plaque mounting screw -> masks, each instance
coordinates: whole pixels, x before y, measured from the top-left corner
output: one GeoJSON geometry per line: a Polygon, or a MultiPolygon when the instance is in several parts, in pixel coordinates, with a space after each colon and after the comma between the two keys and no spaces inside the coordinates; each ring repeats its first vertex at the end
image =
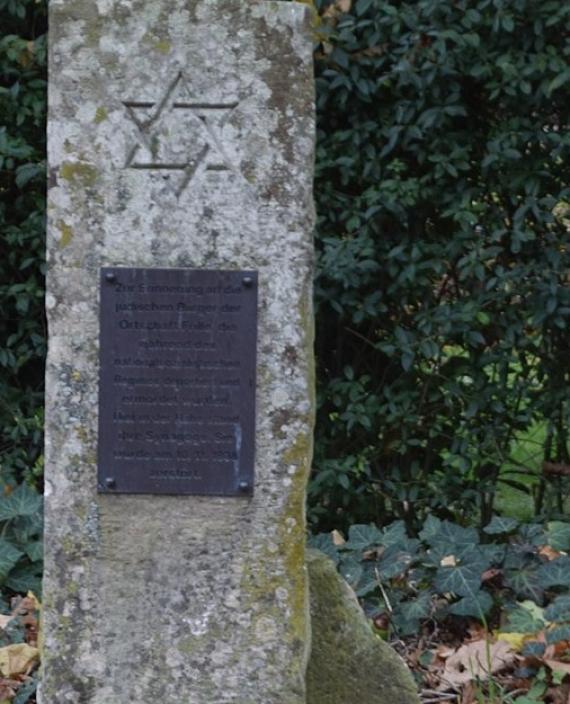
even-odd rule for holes
{"type": "Polygon", "coordinates": [[[244,480],[240,480],[238,486],[239,491],[242,493],[249,491],[250,487],[250,485],[248,481],[244,480]]]}
{"type": "Polygon", "coordinates": [[[115,274],[111,272],[107,272],[105,275],[105,280],[110,283],[111,283],[115,282],[116,278],[116,276],[115,274]]]}
{"type": "Polygon", "coordinates": [[[105,480],[105,485],[107,489],[115,489],[116,487],[116,482],[115,478],[111,477],[107,477],[105,480]]]}
{"type": "Polygon", "coordinates": [[[242,279],[242,281],[243,285],[247,288],[248,288],[252,287],[253,283],[253,278],[248,276],[247,276],[242,279]]]}

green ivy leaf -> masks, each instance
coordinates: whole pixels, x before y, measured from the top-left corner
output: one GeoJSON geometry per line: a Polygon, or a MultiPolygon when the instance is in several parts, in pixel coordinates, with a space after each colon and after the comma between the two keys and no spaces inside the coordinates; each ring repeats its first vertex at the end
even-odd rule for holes
{"type": "Polygon", "coordinates": [[[538,603],[542,602],[544,591],[543,586],[539,578],[537,568],[533,565],[527,565],[518,569],[506,570],[504,575],[505,585],[511,589],[517,598],[528,598],[538,603]]]}
{"type": "Polygon", "coordinates": [[[523,645],[522,652],[523,656],[532,657],[536,657],[541,658],[544,654],[546,647],[545,643],[540,642],[536,641],[526,641],[523,645]]]}
{"type": "Polygon", "coordinates": [[[334,544],[330,533],[324,533],[314,536],[310,536],[308,541],[309,547],[319,550],[324,553],[336,564],[337,566],[340,560],[338,549],[334,544]]]}
{"type": "Polygon", "coordinates": [[[537,546],[542,545],[546,542],[546,538],[543,526],[536,524],[524,524],[519,527],[518,534],[520,540],[533,546],[537,546]]]}
{"type": "Polygon", "coordinates": [[[553,644],[558,642],[570,640],[570,625],[566,625],[553,628],[546,631],[546,640],[547,644],[553,644]]]}
{"type": "Polygon", "coordinates": [[[6,586],[16,592],[24,593],[31,591],[35,594],[41,594],[41,579],[42,571],[41,564],[35,563],[36,564],[19,567],[11,571],[5,582],[6,586]]]}
{"type": "Polygon", "coordinates": [[[464,558],[455,565],[444,566],[439,568],[436,573],[434,584],[439,593],[452,593],[458,596],[471,596],[479,591],[482,574],[488,566],[488,562],[481,557],[480,553],[476,552],[472,554],[467,553],[464,558]]]}
{"type": "Polygon", "coordinates": [[[509,533],[515,530],[519,526],[519,522],[512,518],[494,515],[490,523],[483,528],[484,532],[490,535],[496,535],[504,533],[509,533]]]}
{"type": "Polygon", "coordinates": [[[404,543],[407,539],[406,527],[404,521],[399,520],[392,523],[382,529],[382,533],[381,544],[386,547],[397,545],[404,543]]]}
{"type": "Polygon", "coordinates": [[[429,514],[419,534],[421,540],[431,545],[435,544],[435,539],[441,528],[443,522],[432,514],[429,514]]]}
{"type": "Polygon", "coordinates": [[[363,598],[368,596],[377,590],[379,586],[378,580],[374,572],[369,570],[365,569],[363,575],[360,580],[357,589],[355,590],[358,598],[363,598]]]}
{"type": "Polygon", "coordinates": [[[501,630],[507,633],[536,633],[544,629],[546,624],[543,618],[543,610],[532,602],[521,602],[513,609],[507,613],[507,623],[501,630]]]}
{"type": "Polygon", "coordinates": [[[562,595],[555,598],[555,599],[544,611],[545,618],[549,621],[553,622],[570,621],[570,595],[562,595]]]}
{"type": "Polygon", "coordinates": [[[499,566],[503,563],[507,554],[509,546],[501,544],[483,544],[478,547],[479,550],[489,563],[494,565],[499,566]]]}
{"type": "Polygon", "coordinates": [[[10,542],[0,537],[0,579],[4,579],[10,572],[23,554],[19,549],[10,542]]]}
{"type": "Polygon", "coordinates": [[[382,544],[383,534],[375,525],[369,525],[357,524],[349,527],[348,540],[343,547],[352,550],[365,550],[382,544]]]}
{"type": "Polygon", "coordinates": [[[463,549],[470,549],[479,544],[479,537],[476,529],[472,528],[464,528],[446,520],[442,522],[438,531],[432,535],[429,541],[430,545],[444,546],[449,553],[454,553],[463,549]]]}
{"type": "Polygon", "coordinates": [[[27,484],[23,483],[17,487],[11,494],[0,496],[0,521],[8,520],[22,516],[29,516],[39,512],[42,504],[42,499],[41,495],[27,484]]]}
{"type": "Polygon", "coordinates": [[[41,536],[43,527],[43,519],[42,512],[40,511],[32,515],[17,517],[10,522],[10,528],[15,540],[18,544],[26,544],[41,536]]]}
{"type": "Polygon", "coordinates": [[[38,562],[42,561],[43,557],[43,545],[42,541],[34,541],[27,544],[24,549],[29,558],[33,562],[38,562]]]}
{"type": "Polygon", "coordinates": [[[538,579],[542,587],[546,588],[555,587],[567,587],[570,583],[570,557],[564,556],[551,561],[543,565],[538,569],[537,574],[538,579]]]}
{"type": "Polygon", "coordinates": [[[552,521],[547,524],[547,534],[548,544],[554,549],[560,551],[565,551],[570,550],[570,523],[557,521],[552,521]]]}
{"type": "Polygon", "coordinates": [[[417,597],[401,603],[398,605],[397,609],[405,619],[409,620],[416,619],[422,619],[426,618],[430,615],[432,607],[432,595],[428,592],[423,592],[417,597]]]}
{"type": "Polygon", "coordinates": [[[449,613],[458,616],[462,616],[466,617],[471,616],[480,619],[489,612],[493,605],[493,600],[490,594],[484,590],[480,589],[470,594],[465,596],[455,603],[450,606],[449,613]]]}
{"type": "Polygon", "coordinates": [[[431,612],[432,608],[431,596],[428,592],[424,592],[417,597],[407,601],[401,602],[396,606],[392,615],[393,621],[399,636],[404,636],[413,634],[418,632],[422,620],[428,618],[431,612]]]}
{"type": "Polygon", "coordinates": [[[409,567],[412,561],[412,557],[409,553],[400,551],[395,545],[393,548],[387,550],[378,563],[377,567],[379,574],[382,579],[390,579],[405,574],[409,567]]]}
{"type": "Polygon", "coordinates": [[[15,698],[13,699],[12,704],[27,704],[31,696],[36,692],[38,685],[38,681],[37,676],[34,676],[26,681],[26,682],[19,687],[15,698]]]}
{"type": "Polygon", "coordinates": [[[352,555],[347,555],[342,558],[339,567],[339,571],[343,577],[349,584],[352,588],[356,589],[358,584],[363,576],[364,569],[359,559],[352,555]]]}

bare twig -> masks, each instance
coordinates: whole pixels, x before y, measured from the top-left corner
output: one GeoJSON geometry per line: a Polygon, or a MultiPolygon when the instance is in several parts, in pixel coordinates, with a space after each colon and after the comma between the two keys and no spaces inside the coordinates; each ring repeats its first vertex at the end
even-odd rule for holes
{"type": "Polygon", "coordinates": [[[375,572],[376,578],[384,600],[386,606],[390,614],[393,614],[393,609],[384,588],[377,568],[375,568],[375,572]]]}
{"type": "Polygon", "coordinates": [[[455,693],[440,693],[434,692],[429,694],[431,698],[424,698],[424,692],[420,693],[420,697],[422,704],[437,704],[440,702],[452,700],[457,700],[459,695],[455,693]]]}

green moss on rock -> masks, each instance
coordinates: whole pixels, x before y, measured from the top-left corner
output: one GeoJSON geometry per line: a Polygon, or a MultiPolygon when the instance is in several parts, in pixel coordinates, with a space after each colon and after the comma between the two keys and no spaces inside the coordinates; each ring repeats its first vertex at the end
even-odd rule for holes
{"type": "Polygon", "coordinates": [[[65,162],[61,165],[60,172],[61,178],[74,184],[78,184],[86,187],[94,184],[97,177],[97,171],[91,166],[85,163],[71,162],[65,162]]]}
{"type": "Polygon", "coordinates": [[[94,120],[95,124],[99,124],[106,120],[108,116],[108,112],[106,108],[102,106],[101,106],[97,108],[94,120]]]}
{"type": "Polygon", "coordinates": [[[59,247],[63,249],[64,248],[69,245],[73,237],[73,232],[72,228],[63,221],[58,221],[58,227],[61,233],[61,236],[59,242],[59,247]]]}
{"type": "Polygon", "coordinates": [[[314,550],[308,550],[307,556],[310,584],[312,639],[312,646],[307,673],[307,704],[419,704],[419,697],[411,674],[395,651],[373,633],[354,595],[333,564],[324,554],[314,550]]]}

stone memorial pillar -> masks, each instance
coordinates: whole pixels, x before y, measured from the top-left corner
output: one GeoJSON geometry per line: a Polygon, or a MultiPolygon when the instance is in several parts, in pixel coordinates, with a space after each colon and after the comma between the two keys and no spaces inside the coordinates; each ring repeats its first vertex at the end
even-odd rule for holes
{"type": "Polygon", "coordinates": [[[300,4],[270,0],[51,0],[50,11],[48,310],[49,330],[46,423],[46,533],[42,704],[302,704],[308,647],[307,584],[304,563],[304,497],[311,456],[313,412],[311,277],[313,208],[311,188],[314,139],[312,48],[308,8],[300,4]]]}

